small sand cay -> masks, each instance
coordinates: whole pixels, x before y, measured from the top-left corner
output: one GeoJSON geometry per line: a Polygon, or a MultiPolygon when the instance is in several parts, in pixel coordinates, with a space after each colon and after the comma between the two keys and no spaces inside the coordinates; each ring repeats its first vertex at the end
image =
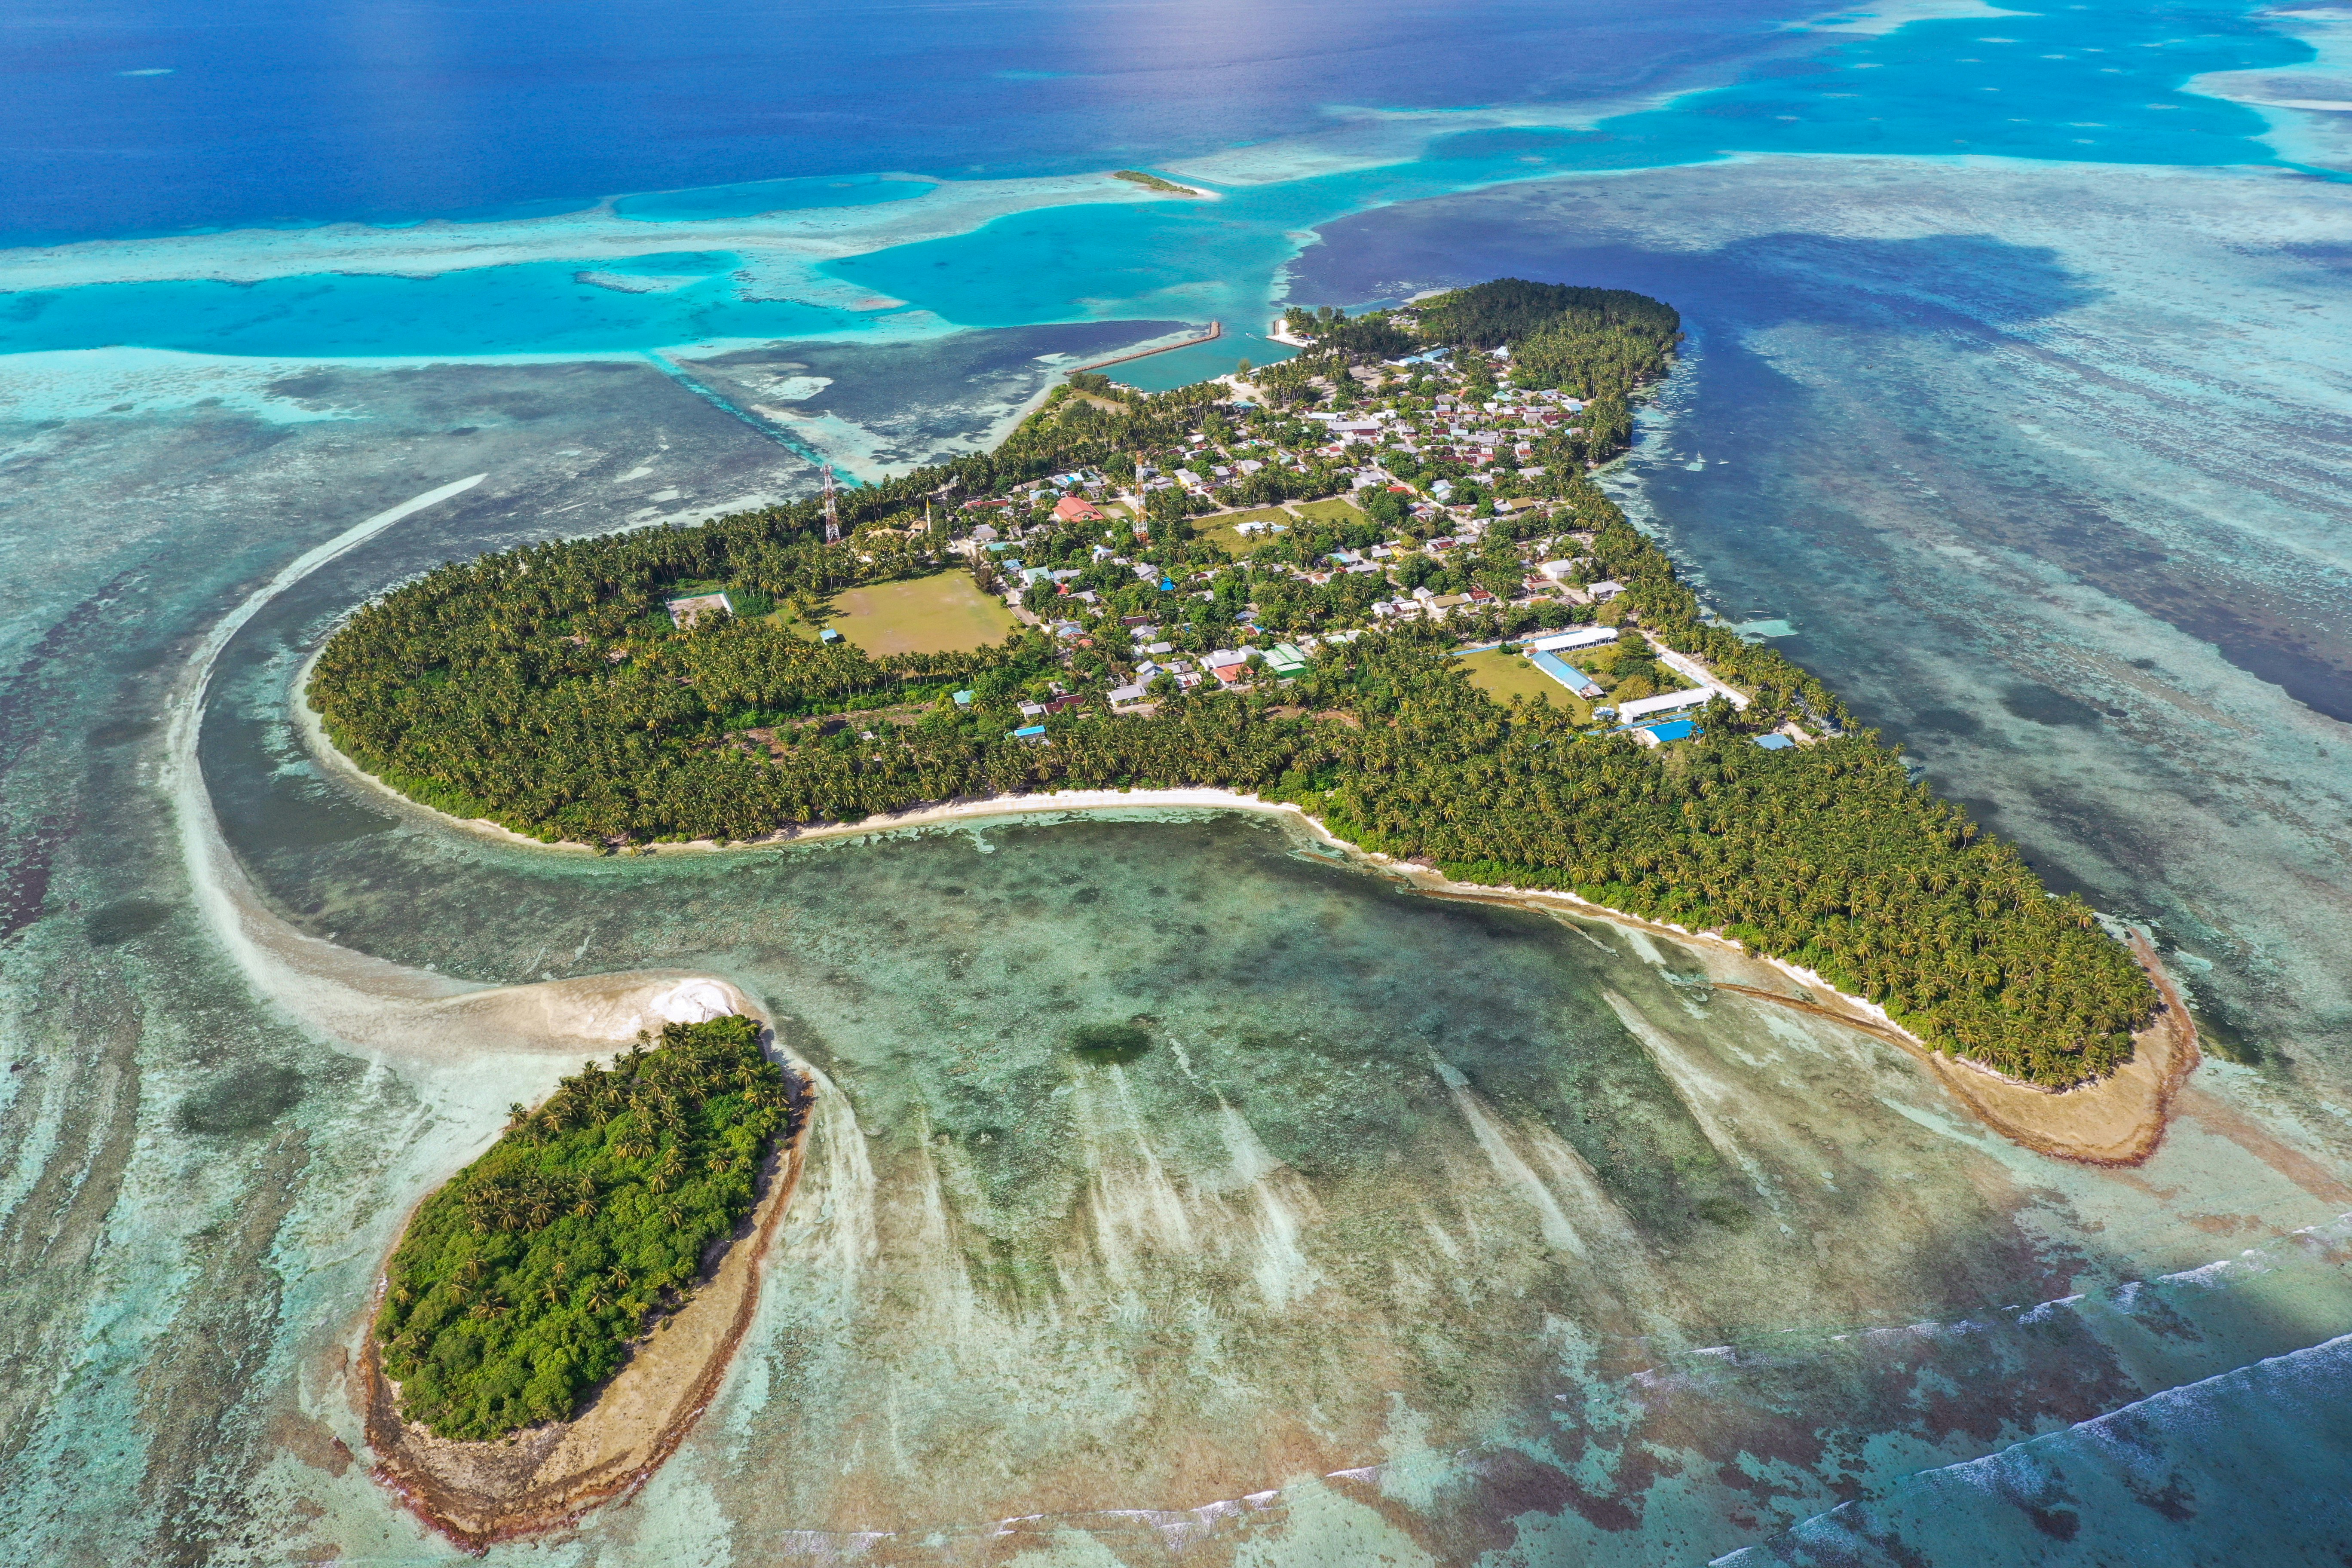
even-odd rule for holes
{"type": "MultiPolygon", "coordinates": [[[[446,1441],[400,1416],[398,1386],[382,1373],[373,1331],[366,1331],[352,1388],[375,1461],[373,1475],[428,1525],[468,1551],[563,1527],[597,1505],[633,1493],[675,1450],[718,1393],[730,1362],[754,1318],[770,1245],[797,1185],[803,1159],[811,1079],[795,1069],[795,1129],[791,1142],[769,1157],[757,1205],[692,1300],[641,1339],[625,1363],[572,1420],[527,1428],[504,1442],[446,1441]]],[[[749,1010],[732,988],[707,980],[688,980],[655,998],[655,1010],[679,1022],[749,1010]]]]}

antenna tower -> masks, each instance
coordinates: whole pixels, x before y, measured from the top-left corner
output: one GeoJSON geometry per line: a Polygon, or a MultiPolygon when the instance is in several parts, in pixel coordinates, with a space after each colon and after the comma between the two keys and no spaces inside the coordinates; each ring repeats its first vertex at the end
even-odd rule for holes
{"type": "Polygon", "coordinates": [[[823,466],[823,484],[824,511],[825,521],[825,542],[830,543],[839,542],[841,532],[837,511],[835,478],[832,466],[828,463],[823,466]]]}

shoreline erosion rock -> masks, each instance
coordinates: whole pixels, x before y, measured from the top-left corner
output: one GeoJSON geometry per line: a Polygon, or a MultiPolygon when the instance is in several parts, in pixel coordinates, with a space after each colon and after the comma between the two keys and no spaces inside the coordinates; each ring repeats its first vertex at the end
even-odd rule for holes
{"type": "MultiPolygon", "coordinates": [[[[382,1289],[382,1274],[362,1324],[350,1393],[373,1458],[372,1476],[425,1524],[465,1551],[478,1554],[489,1546],[563,1528],[595,1508],[630,1496],[675,1452],[718,1394],[756,1313],[772,1244],[800,1181],[817,1079],[804,1065],[777,1047],[793,1086],[794,1130],[768,1155],[760,1198],[692,1298],[640,1338],[625,1364],[567,1421],[527,1428],[501,1441],[465,1442],[442,1439],[400,1415],[397,1386],[382,1371],[373,1324],[382,1289]]],[[[664,994],[696,1011],[707,1002],[698,989],[732,992],[712,981],[687,981],[664,994]]]]}
{"type": "MultiPolygon", "coordinates": [[[[1438,872],[1364,850],[1333,835],[1299,807],[1220,788],[1175,789],[1061,791],[949,801],[856,822],[798,826],[731,847],[707,840],[662,846],[658,853],[748,851],[976,823],[999,818],[1128,810],[1213,810],[1270,815],[1292,824],[1366,871],[1392,878],[1427,897],[1507,905],[1558,916],[1582,915],[1764,965],[1799,987],[1797,995],[1721,981],[1718,985],[1755,1000],[1843,1023],[1906,1050],[1972,1117],[2021,1146],[2050,1157],[2104,1167],[2142,1164],[2160,1143],[2177,1092],[2200,1058],[2194,1024],[2180,995],[2144,937],[2134,934],[2134,953],[2158,992],[2162,1006],[2135,1039],[2133,1059],[2108,1076],[2062,1091],[2044,1089],[1930,1047],[1867,1000],[1841,992],[1818,975],[1712,932],[1696,931],[1591,902],[1569,893],[1455,882],[1438,872]]],[[[418,803],[366,771],[335,746],[304,697],[311,660],[296,676],[292,697],[299,729],[328,768],[438,824],[542,851],[594,853],[585,845],[548,845],[484,819],[462,819],[418,803]]]]}

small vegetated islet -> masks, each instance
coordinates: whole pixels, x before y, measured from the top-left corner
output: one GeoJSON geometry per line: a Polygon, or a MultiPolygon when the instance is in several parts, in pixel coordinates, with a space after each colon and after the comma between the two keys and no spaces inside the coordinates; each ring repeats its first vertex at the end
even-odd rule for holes
{"type": "Polygon", "coordinates": [[[1302,310],[1290,324],[1315,346],[1253,380],[1259,405],[1214,382],[1151,395],[1077,375],[997,447],[843,493],[844,541],[828,545],[814,500],[677,527],[528,546],[441,568],[364,607],[323,651],[309,690],[331,737],[363,766],[426,804],[542,838],[614,847],[696,838],[735,840],[960,797],[1068,788],[1220,786],[1297,804],[1341,837],[1477,882],[1569,890],[1605,906],[1730,936],[1869,999],[1928,1044],[2054,1089],[2113,1071],[2157,1005],[2151,983],[2078,898],[2051,896],[2023,858],[1920,784],[1812,674],[1709,618],[1670,560],[1588,476],[1631,439],[1631,406],[1673,363],[1679,316],[1638,293],[1502,280],[1363,318],[1302,310]],[[977,522],[998,522],[1033,564],[1066,569],[1044,604],[1070,622],[1021,629],[996,648],[877,658],[740,614],[673,626],[664,597],[721,586],[809,612],[842,587],[941,571],[948,533],[972,528],[968,563],[984,589],[1010,564],[1000,540],[978,549],[977,522]],[[1651,749],[1540,700],[1496,701],[1465,677],[1454,646],[1594,620],[1621,628],[1622,647],[1592,655],[1622,701],[1672,679],[1646,643],[1694,658],[1751,700],[1690,710],[1692,737],[1651,749]],[[1528,433],[1526,459],[1479,479],[1434,436],[1381,451],[1323,440],[1295,410],[1378,395],[1454,420],[1507,397],[1575,396],[1581,412],[1528,433]],[[1139,666],[1129,632],[1183,657],[1295,637],[1318,646],[1278,681],[1256,666],[1244,690],[1152,676],[1153,707],[1114,711],[1106,689],[1139,666]],[[1191,518],[1348,494],[1289,510],[1295,524],[1237,562],[1191,518]],[[1052,509],[1076,469],[1141,493],[1141,516],[1062,521],[1052,509]],[[1570,552],[1582,580],[1622,585],[1605,605],[1526,592],[1532,550],[1570,552]],[[1444,619],[1373,620],[1373,603],[1434,581],[1470,599],[1444,619]],[[1232,455],[1215,496],[1141,482],[1211,457],[1232,455]],[[1309,572],[1335,555],[1390,549],[1360,571],[1309,572]],[[1443,374],[1394,350],[1454,343],[1443,374]],[[1806,742],[1767,752],[1751,741],[1781,727],[1806,742]],[[1443,506],[1441,479],[1480,499],[1443,506]],[[1352,487],[1373,459],[1391,483],[1352,487]]]}
{"type": "Polygon", "coordinates": [[[633,1342],[687,1297],[710,1250],[752,1211],[761,1162],[793,1114],[787,1076],[761,1052],[759,1026],[733,1015],[697,1025],[670,1024],[604,1068],[589,1062],[535,1110],[518,1106],[501,1140],[423,1204],[392,1259],[375,1330],[384,1373],[399,1383],[403,1415],[449,1440],[493,1439],[533,1423],[571,1418],[584,1395],[621,1366],[633,1342]]]}
{"type": "Polygon", "coordinates": [[[1139,170],[1121,169],[1113,172],[1114,177],[1158,193],[1180,195],[1188,196],[1200,195],[1193,189],[1139,170]]]}

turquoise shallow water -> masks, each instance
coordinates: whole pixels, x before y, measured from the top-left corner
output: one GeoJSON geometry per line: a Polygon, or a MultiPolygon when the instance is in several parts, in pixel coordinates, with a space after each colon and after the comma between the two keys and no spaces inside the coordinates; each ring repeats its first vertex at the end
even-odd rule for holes
{"type": "Polygon", "coordinates": [[[236,284],[198,280],[98,286],[8,298],[18,349],[127,345],[261,357],[409,357],[488,354],[598,354],[674,344],[840,333],[857,326],[849,315],[787,300],[744,300],[729,277],[736,258],[722,254],[677,252],[593,269],[574,263],[543,262],[471,269],[425,279],[304,276],[236,284]]]}
{"type": "Polygon", "coordinates": [[[802,178],[758,181],[621,197],[612,206],[622,216],[652,222],[753,216],[764,213],[825,207],[861,206],[915,198],[936,187],[920,180],[892,180],[875,177],[831,178],[814,176],[802,178]]]}
{"type": "MultiPolygon", "coordinates": [[[[1249,115],[1114,152],[1217,187],[1220,202],[1048,208],[816,268],[746,240],[746,216],[896,224],[940,195],[783,165],[614,205],[626,244],[429,276],[92,284],[0,299],[16,347],[155,342],[223,357],[0,356],[0,573],[26,589],[0,627],[0,1526],[26,1562],[434,1561],[447,1557],[371,1483],[338,1372],[377,1262],[407,1204],[495,1131],[527,1064],[436,1073],[354,1047],[295,1002],[261,1000],[195,905],[163,773],[162,727],[190,646],[256,583],[357,520],[457,477],[489,477],[305,581],[230,645],[202,752],[226,837],[278,919],[350,954],[514,984],[661,964],[723,973],[758,996],[830,1083],[809,1177],[738,1375],[646,1492],[557,1543],[497,1553],[538,1562],[1244,1563],[2097,1562],[2119,1540],[2149,1562],[2331,1561],[2352,1538],[2330,1426],[2352,1307],[2352,1005],[2340,958],[2352,911],[2347,410],[2343,185],[2282,165],[2252,110],[2181,89],[2194,72],[2291,63],[2308,51],[2227,6],[1933,20],[1871,37],[1723,28],[1698,93],[1629,109],[1656,76],[1593,69],[1490,107],[1446,64],[1407,121],[1315,109],[1254,146],[1249,115]],[[352,604],[437,562],[555,532],[644,525],[806,490],[813,450],[877,471],[982,444],[1061,366],[1215,317],[1225,341],[1125,367],[1146,385],[1223,368],[1280,300],[1357,302],[1504,272],[1645,289],[1684,309],[1693,340],[1615,485],[1731,618],[1779,637],[2060,883],[2151,928],[2221,1046],[2144,1171],[2096,1173],[2030,1157],[1974,1127],[1899,1055],[1710,985],[1703,956],[1597,925],[1431,905],[1236,817],[1029,823],[783,854],[582,862],[496,847],[415,821],[322,778],[286,718],[293,668],[352,604]],[[1156,1048],[1117,1068],[1073,1058],[1072,1024],[1144,1014],[1156,1048]],[[719,341],[694,374],[733,415],[629,355],[719,341]],[[579,355],[568,363],[427,363],[460,353],[579,355]]],[[[1067,102],[1087,91],[1044,47],[999,68],[1067,102]]]]}

